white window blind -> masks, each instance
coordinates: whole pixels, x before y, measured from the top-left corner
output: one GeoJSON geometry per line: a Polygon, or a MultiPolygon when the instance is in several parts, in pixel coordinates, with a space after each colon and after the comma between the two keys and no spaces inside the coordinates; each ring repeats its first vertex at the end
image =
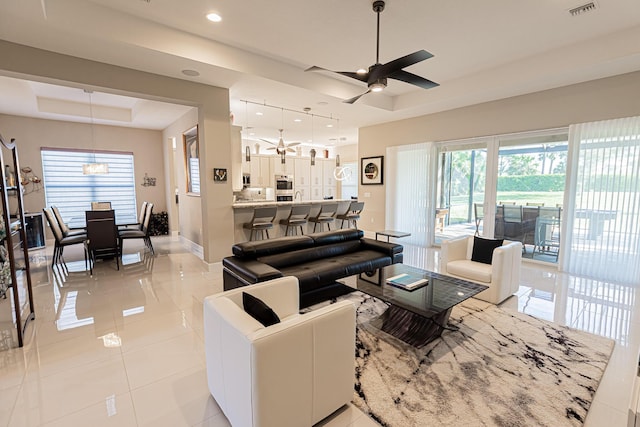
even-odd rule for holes
{"type": "Polygon", "coordinates": [[[565,197],[566,212],[563,212],[563,233],[569,244],[564,246],[564,257],[561,251],[562,269],[571,273],[603,280],[612,280],[627,284],[640,284],[640,117],[628,118],[572,125],[570,131],[567,191],[565,197]]]}
{"type": "Polygon", "coordinates": [[[41,148],[46,207],[57,206],[62,216],[63,220],[71,225],[84,222],[85,211],[91,210],[91,202],[110,202],[118,223],[137,223],[137,208],[135,188],[134,165],[133,153],[111,152],[88,152],[77,150],[41,148]],[[107,163],[109,167],[109,173],[105,175],[83,175],[82,165],[95,162],[107,163]]]}
{"type": "Polygon", "coordinates": [[[386,221],[385,228],[395,230],[410,232],[411,236],[403,239],[403,244],[408,244],[426,247],[431,244],[433,237],[433,228],[435,207],[433,203],[433,197],[429,197],[433,189],[433,171],[435,167],[435,148],[433,142],[390,147],[387,148],[386,171],[386,221]]]}

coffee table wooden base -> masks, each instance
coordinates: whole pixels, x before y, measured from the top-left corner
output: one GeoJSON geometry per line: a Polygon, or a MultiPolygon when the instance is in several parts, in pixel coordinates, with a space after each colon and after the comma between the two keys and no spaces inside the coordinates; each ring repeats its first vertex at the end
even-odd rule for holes
{"type": "Polygon", "coordinates": [[[388,309],[377,318],[369,322],[375,327],[397,338],[414,347],[421,347],[440,337],[443,331],[448,328],[447,323],[451,312],[451,308],[435,315],[429,318],[411,312],[395,305],[390,305],[388,309]]]}

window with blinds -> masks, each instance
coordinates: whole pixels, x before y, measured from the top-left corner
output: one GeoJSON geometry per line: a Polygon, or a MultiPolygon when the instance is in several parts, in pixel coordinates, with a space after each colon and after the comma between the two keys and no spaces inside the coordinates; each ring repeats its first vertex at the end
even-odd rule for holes
{"type": "Polygon", "coordinates": [[[118,223],[137,223],[137,209],[135,187],[134,162],[133,153],[113,152],[95,152],[47,148],[41,148],[46,207],[57,206],[65,222],[71,226],[78,223],[84,223],[85,211],[91,210],[91,202],[110,202],[118,223]],[[108,163],[109,173],[105,175],[84,175],[82,166],[86,163],[108,163]]]}

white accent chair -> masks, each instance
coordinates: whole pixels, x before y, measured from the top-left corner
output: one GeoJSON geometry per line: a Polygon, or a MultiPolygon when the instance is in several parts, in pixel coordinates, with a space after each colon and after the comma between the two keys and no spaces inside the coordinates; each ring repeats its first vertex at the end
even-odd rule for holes
{"type": "Polygon", "coordinates": [[[263,427],[312,426],[352,400],[354,390],[355,368],[355,307],[350,301],[343,301],[303,314],[299,314],[299,293],[298,278],[284,277],[253,285],[234,289],[207,297],[204,301],[204,325],[207,378],[209,390],[233,427],[259,426],[263,427]],[[242,292],[246,292],[260,299],[275,311],[282,322],[266,328],[243,310],[242,292]]]}
{"type": "Polygon", "coordinates": [[[442,241],[440,257],[440,272],[444,274],[489,286],[490,288],[478,294],[474,297],[495,304],[500,303],[518,291],[520,280],[520,273],[522,254],[522,243],[505,240],[502,246],[495,249],[493,253],[492,264],[486,264],[471,260],[474,240],[474,236],[464,236],[458,238],[442,241]]]}

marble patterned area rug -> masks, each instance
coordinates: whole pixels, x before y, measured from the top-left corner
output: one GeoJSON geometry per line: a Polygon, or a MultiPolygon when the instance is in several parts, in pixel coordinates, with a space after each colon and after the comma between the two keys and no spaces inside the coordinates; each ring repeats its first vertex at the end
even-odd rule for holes
{"type": "Polygon", "coordinates": [[[582,426],[614,346],[613,340],[565,327],[471,298],[453,309],[449,323],[460,329],[444,331],[441,338],[419,349],[410,346],[371,326],[368,322],[385,310],[386,305],[381,301],[357,291],[339,298],[352,300],[357,307],[358,321],[356,344],[356,385],[353,403],[381,425],[392,427],[425,426],[582,426]]]}

